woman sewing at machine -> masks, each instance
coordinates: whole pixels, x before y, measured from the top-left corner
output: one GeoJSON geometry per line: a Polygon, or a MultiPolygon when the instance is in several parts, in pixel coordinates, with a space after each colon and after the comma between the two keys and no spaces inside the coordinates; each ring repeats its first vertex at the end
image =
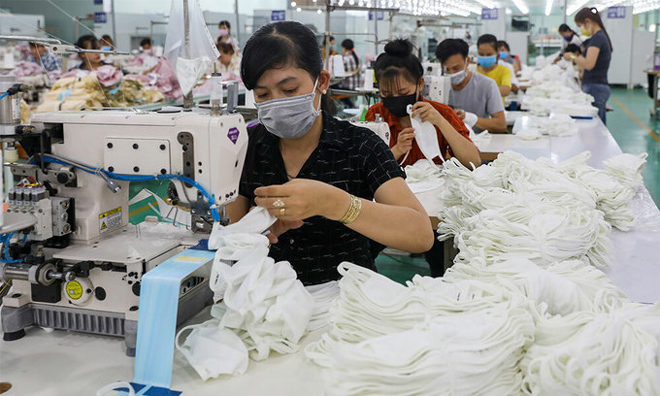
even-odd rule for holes
{"type": "Polygon", "coordinates": [[[247,89],[253,89],[261,123],[249,130],[250,140],[237,201],[228,206],[227,213],[231,221],[239,221],[254,205],[266,208],[279,219],[270,230],[269,238],[272,244],[270,254],[275,260],[289,260],[303,284],[317,284],[339,278],[336,267],[344,260],[375,270],[375,265],[370,253],[370,239],[405,251],[424,252],[433,245],[433,233],[427,213],[405,183],[403,173],[386,144],[373,132],[335,119],[323,110],[331,75],[325,71],[314,33],[302,24],[288,21],[266,25],[259,29],[245,45],[241,69],[242,79],[247,89]]]}

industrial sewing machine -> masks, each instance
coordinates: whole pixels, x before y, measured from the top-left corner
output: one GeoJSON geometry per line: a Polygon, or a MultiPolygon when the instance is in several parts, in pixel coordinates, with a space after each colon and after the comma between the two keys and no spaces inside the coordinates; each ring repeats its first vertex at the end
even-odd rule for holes
{"type": "MultiPolygon", "coordinates": [[[[6,199],[7,206],[2,233],[15,232],[16,242],[10,243],[7,237],[0,267],[0,280],[13,282],[11,291],[3,300],[1,315],[5,342],[25,336],[24,328],[33,325],[91,333],[126,337],[127,355],[133,355],[135,350],[141,277],[164,261],[194,244],[210,231],[213,219],[218,220],[218,210],[236,198],[247,145],[246,127],[242,116],[235,114],[213,116],[206,113],[174,110],[153,113],[122,111],[45,113],[35,116],[29,126],[19,125],[15,118],[0,120],[4,142],[19,141],[30,156],[31,162],[5,164],[20,182],[11,189],[6,199]],[[168,235],[174,227],[148,234],[136,234],[134,226],[128,226],[129,182],[154,179],[156,175],[161,179],[172,180],[171,192],[173,204],[186,205],[193,217],[186,237],[168,235]]],[[[212,294],[208,286],[210,268],[207,264],[182,282],[180,291],[178,324],[185,321],[211,301],[212,294]]],[[[15,101],[10,97],[0,100],[0,105],[15,106],[15,101]]]]}

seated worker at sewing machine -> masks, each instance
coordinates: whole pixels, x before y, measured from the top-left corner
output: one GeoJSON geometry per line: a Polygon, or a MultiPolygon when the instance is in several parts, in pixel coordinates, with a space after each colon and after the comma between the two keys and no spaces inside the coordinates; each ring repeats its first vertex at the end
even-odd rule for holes
{"type": "Polygon", "coordinates": [[[235,223],[254,206],[266,207],[278,220],[271,228],[268,236],[272,244],[269,255],[277,261],[288,260],[305,286],[338,279],[337,264],[347,261],[375,270],[375,265],[370,253],[370,239],[409,252],[423,252],[431,247],[434,239],[431,224],[423,207],[405,183],[404,174],[384,141],[371,131],[333,118],[323,108],[331,75],[325,70],[314,33],[302,23],[287,21],[264,25],[250,39],[244,48],[241,72],[246,89],[253,89],[260,123],[249,130],[249,144],[237,200],[227,206],[227,215],[235,223]]]}
{"type": "Polygon", "coordinates": [[[470,60],[468,56],[469,48],[468,44],[460,39],[446,39],[437,46],[436,56],[441,63],[445,74],[451,77],[452,88],[449,97],[449,105],[454,108],[461,119],[478,133],[484,130],[494,133],[506,133],[507,128],[504,110],[504,104],[501,98],[499,90],[494,80],[483,75],[468,70],[470,60]]]}
{"type": "MultiPolygon", "coordinates": [[[[95,53],[80,52],[78,55],[80,57],[81,63],[77,68],[81,70],[93,71],[104,65],[112,65],[105,62],[101,59],[101,54],[95,53]]],[[[83,49],[88,49],[96,50],[101,48],[98,41],[94,36],[90,35],[84,35],[79,38],[76,43],[76,46],[83,49]]]]}
{"type": "Polygon", "coordinates": [[[425,157],[414,139],[415,135],[407,109],[408,105],[412,105],[413,117],[420,116],[421,120],[431,122],[436,130],[440,151],[444,158],[435,158],[433,162],[440,163],[445,159],[454,156],[467,167],[472,163],[478,166],[481,162],[479,151],[470,139],[468,130],[454,111],[447,105],[424,99],[421,94],[424,84],[424,70],[420,61],[413,53],[413,45],[409,40],[400,39],[392,41],[385,46],[385,51],[377,58],[375,66],[375,75],[379,85],[382,102],[371,107],[364,118],[368,121],[375,121],[377,113],[389,124],[391,133],[390,146],[395,158],[403,166],[411,165],[425,157]]]}
{"type": "Polygon", "coordinates": [[[36,63],[40,65],[47,71],[54,71],[62,69],[62,63],[60,59],[57,55],[48,52],[48,50],[43,44],[31,42],[29,45],[30,55],[27,60],[30,62],[36,63]]]}

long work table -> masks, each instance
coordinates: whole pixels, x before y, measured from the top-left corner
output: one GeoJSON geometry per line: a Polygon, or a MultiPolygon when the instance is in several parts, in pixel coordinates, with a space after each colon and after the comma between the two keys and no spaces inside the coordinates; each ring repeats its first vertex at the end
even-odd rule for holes
{"type": "MultiPolygon", "coordinates": [[[[0,342],[0,381],[13,383],[12,396],[90,395],[96,394],[96,390],[109,383],[120,380],[133,380],[134,358],[126,357],[123,339],[62,331],[51,331],[33,327],[23,339],[12,342],[0,342]]],[[[316,396],[325,393],[320,369],[305,358],[302,348],[320,337],[321,332],[313,332],[304,338],[299,352],[291,355],[274,354],[264,362],[250,362],[247,372],[243,376],[221,378],[203,382],[178,351],[175,354],[171,389],[181,391],[186,395],[257,395],[316,396]]],[[[660,212],[653,202],[646,188],[642,188],[633,202],[634,212],[640,217],[638,227],[627,233],[614,230],[611,237],[614,247],[615,265],[606,273],[634,302],[652,303],[660,301],[660,288],[656,285],[660,275],[660,260],[657,253],[660,245],[660,212]]],[[[605,159],[622,152],[601,120],[578,120],[579,134],[572,137],[544,137],[538,141],[524,141],[513,135],[494,135],[487,141],[476,141],[481,151],[496,153],[512,149],[531,159],[547,156],[557,163],[586,150],[591,151],[590,165],[599,168],[605,159]]],[[[431,217],[436,216],[442,205],[438,198],[440,188],[417,195],[431,217]]],[[[208,307],[187,324],[204,321],[210,317],[208,307]]],[[[526,122],[524,115],[516,122],[526,122]]]]}

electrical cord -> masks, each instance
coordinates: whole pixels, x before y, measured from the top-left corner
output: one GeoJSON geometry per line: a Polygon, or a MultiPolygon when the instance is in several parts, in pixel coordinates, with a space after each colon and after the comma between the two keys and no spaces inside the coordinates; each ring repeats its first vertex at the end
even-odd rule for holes
{"type": "Polygon", "coordinates": [[[210,194],[198,183],[194,180],[185,176],[172,174],[158,175],[126,175],[113,173],[100,168],[94,168],[84,164],[50,154],[45,154],[43,157],[45,162],[57,163],[57,164],[73,166],[91,174],[97,175],[103,179],[111,190],[115,192],[119,192],[120,186],[113,180],[133,182],[160,180],[177,180],[191,185],[201,192],[206,199],[211,209],[212,216],[215,221],[220,221],[221,219],[215,203],[215,198],[210,194]]]}
{"type": "Polygon", "coordinates": [[[4,259],[0,259],[0,262],[8,264],[15,263],[19,263],[23,261],[24,260],[19,259],[15,260],[12,259],[9,252],[9,247],[10,241],[15,232],[13,232],[7,235],[0,236],[0,241],[3,243],[4,247],[4,259]]]}
{"type": "Polygon", "coordinates": [[[4,94],[0,95],[0,100],[4,99],[5,97],[9,95],[9,92],[5,92],[4,94]]]}

